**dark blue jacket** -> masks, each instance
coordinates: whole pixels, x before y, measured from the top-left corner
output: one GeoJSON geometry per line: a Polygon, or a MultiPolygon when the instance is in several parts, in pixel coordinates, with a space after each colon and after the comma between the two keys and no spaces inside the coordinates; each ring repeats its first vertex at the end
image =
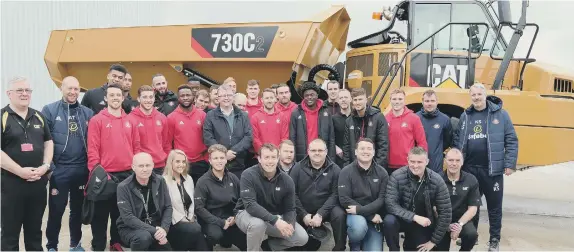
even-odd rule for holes
{"type": "Polygon", "coordinates": [[[428,167],[438,173],[442,173],[444,153],[445,150],[450,147],[452,139],[452,128],[449,117],[437,109],[432,112],[426,112],[423,107],[422,110],[416,113],[420,118],[424,128],[429,152],[429,157],[430,161],[428,167]]]}
{"type": "MultiPolygon", "coordinates": [[[[516,169],[518,150],[518,139],[512,122],[508,113],[502,107],[503,103],[501,99],[495,96],[487,96],[487,103],[488,114],[487,119],[487,131],[488,135],[487,139],[488,147],[487,145],[489,160],[489,176],[496,176],[504,174],[504,168],[516,169]]],[[[461,115],[458,127],[453,136],[453,146],[458,148],[462,151],[466,158],[466,149],[468,130],[468,119],[467,115],[475,111],[470,106],[461,115]]]]}
{"type": "MultiPolygon", "coordinates": [[[[50,128],[50,131],[52,135],[54,144],[54,148],[53,163],[58,163],[60,155],[65,151],[67,146],[69,133],[68,120],[69,108],[69,104],[62,100],[60,100],[44,106],[42,110],[42,113],[45,117],[50,128]]],[[[87,151],[87,131],[88,121],[93,117],[93,111],[87,107],[79,104],[77,116],[79,122],[78,126],[83,137],[85,146],[87,151]]]]}

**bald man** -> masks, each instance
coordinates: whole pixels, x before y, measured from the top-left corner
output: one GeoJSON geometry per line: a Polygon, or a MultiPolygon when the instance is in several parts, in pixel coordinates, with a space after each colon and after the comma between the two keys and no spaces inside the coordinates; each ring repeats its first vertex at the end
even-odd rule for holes
{"type": "Polygon", "coordinates": [[[167,185],[160,175],[153,173],[154,163],[151,155],[145,152],[141,152],[134,155],[132,163],[132,170],[135,172],[119,184],[117,190],[117,202],[120,215],[117,221],[118,232],[123,243],[129,246],[132,251],[171,251],[172,249],[167,239],[167,233],[171,225],[173,211],[167,185]]]}
{"type": "MultiPolygon", "coordinates": [[[[236,106],[243,111],[246,111],[247,100],[247,96],[245,94],[241,93],[236,93],[234,99],[234,105],[236,106]]],[[[249,118],[250,117],[253,116],[248,114],[249,118]]]]}
{"type": "Polygon", "coordinates": [[[93,117],[93,111],[89,108],[80,104],[78,98],[80,91],[80,83],[75,77],[69,76],[63,79],[61,87],[62,97],[61,99],[43,107],[42,112],[46,118],[46,122],[53,138],[54,144],[54,154],[52,167],[54,171],[50,180],[49,203],[49,214],[46,232],[47,243],[46,249],[58,250],[58,239],[61,227],[62,217],[69,200],[70,204],[70,217],[69,221],[70,239],[70,250],[76,250],[83,249],[80,243],[82,232],[81,214],[83,199],[83,186],[87,180],[89,172],[87,166],[87,133],[88,121],[93,117]]]}

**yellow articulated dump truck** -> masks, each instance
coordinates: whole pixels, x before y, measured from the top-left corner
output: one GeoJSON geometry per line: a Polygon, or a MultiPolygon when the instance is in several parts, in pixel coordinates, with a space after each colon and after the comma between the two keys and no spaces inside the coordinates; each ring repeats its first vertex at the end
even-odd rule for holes
{"type": "MultiPolygon", "coordinates": [[[[277,83],[288,83],[293,92],[302,81],[313,80],[319,85],[328,79],[337,80],[348,88],[362,87],[366,89],[373,105],[389,113],[389,91],[398,88],[405,90],[407,107],[416,111],[421,108],[422,92],[432,88],[438,93],[441,111],[456,120],[470,104],[469,87],[479,81],[489,88],[488,94],[501,98],[514,123],[519,139],[519,165],[524,166],[548,165],[574,160],[574,89],[572,85],[574,74],[538,62],[529,55],[537,36],[533,36],[526,58],[515,58],[514,53],[525,28],[532,28],[537,34],[539,26],[525,21],[527,5],[524,0],[518,23],[510,22],[509,2],[498,0],[496,8],[491,1],[402,1],[392,8],[373,14],[374,19],[388,19],[388,25],[368,35],[348,42],[347,35],[351,20],[344,6],[335,6],[306,21],[290,22],[161,26],[71,30],[52,31],[44,59],[54,83],[58,85],[65,76],[74,75],[79,79],[83,90],[101,86],[110,64],[119,62],[125,65],[132,74],[134,85],[133,92],[140,85],[151,83],[151,77],[156,73],[165,74],[172,90],[191,76],[197,76],[205,86],[220,84],[225,78],[232,76],[237,80],[238,90],[245,90],[248,79],[258,79],[264,88],[277,83]],[[404,22],[408,28],[405,34],[393,29],[397,22],[404,22]],[[508,40],[500,34],[503,27],[513,31],[512,39],[508,40]],[[346,62],[338,62],[340,55],[348,48],[346,62]]],[[[294,94],[292,99],[298,103],[302,98],[294,94]]]]}

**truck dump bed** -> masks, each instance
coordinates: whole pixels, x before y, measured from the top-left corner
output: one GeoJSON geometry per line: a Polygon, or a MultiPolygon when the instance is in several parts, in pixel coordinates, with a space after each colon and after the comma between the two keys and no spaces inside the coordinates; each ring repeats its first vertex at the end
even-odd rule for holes
{"type": "MultiPolygon", "coordinates": [[[[335,64],[345,47],[350,22],[350,18],[344,6],[334,6],[324,12],[306,21],[290,22],[186,25],[60,30],[52,31],[45,54],[45,62],[52,79],[56,85],[60,85],[63,78],[72,75],[79,79],[82,89],[89,89],[100,86],[106,82],[106,76],[109,66],[114,63],[120,63],[127,67],[133,78],[133,93],[140,85],[151,84],[152,76],[157,73],[165,75],[169,83],[169,87],[172,91],[179,85],[187,82],[187,78],[183,73],[190,70],[200,73],[219,83],[229,76],[233,76],[237,80],[238,90],[245,90],[248,79],[258,79],[263,88],[276,83],[284,83],[290,80],[293,71],[297,72],[296,83],[307,78],[309,69],[318,64],[335,64]]],[[[327,78],[318,74],[317,79],[327,78]]]]}

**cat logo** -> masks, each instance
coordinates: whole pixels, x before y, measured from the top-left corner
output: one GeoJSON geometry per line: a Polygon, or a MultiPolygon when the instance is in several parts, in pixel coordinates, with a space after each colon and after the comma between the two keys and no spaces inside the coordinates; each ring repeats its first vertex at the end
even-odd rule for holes
{"type": "Polygon", "coordinates": [[[354,130],[354,125],[352,125],[348,128],[351,130],[354,130]]]}
{"type": "Polygon", "coordinates": [[[408,126],[406,122],[403,122],[401,125],[401,127],[406,128],[408,126]]]}
{"type": "Polygon", "coordinates": [[[233,183],[230,183],[229,186],[233,186],[233,183]]]}
{"type": "Polygon", "coordinates": [[[468,190],[468,187],[462,187],[462,189],[463,191],[468,190]]]}
{"type": "Polygon", "coordinates": [[[327,176],[329,174],[325,172],[324,174],[323,172],[323,176],[327,176]]]}
{"type": "Polygon", "coordinates": [[[499,120],[495,119],[493,120],[493,124],[499,124],[499,120]]]}
{"type": "Polygon", "coordinates": [[[438,129],[440,128],[440,125],[438,123],[434,125],[433,128],[438,129]]]}
{"type": "Polygon", "coordinates": [[[282,189],[280,187],[276,187],[275,189],[276,191],[280,191],[282,189]]]}
{"type": "Polygon", "coordinates": [[[126,128],[131,128],[131,124],[128,122],[126,122],[125,125],[126,128]]]}
{"type": "Polygon", "coordinates": [[[373,179],[373,183],[374,181],[375,183],[379,181],[379,179],[373,179]]]}
{"type": "Polygon", "coordinates": [[[36,129],[40,129],[40,125],[34,125],[35,130],[36,129]]]}
{"type": "Polygon", "coordinates": [[[156,120],[156,125],[158,126],[162,126],[162,124],[160,120],[156,120]]]}
{"type": "Polygon", "coordinates": [[[55,120],[58,121],[62,121],[60,117],[61,116],[57,116],[55,120]]]}

